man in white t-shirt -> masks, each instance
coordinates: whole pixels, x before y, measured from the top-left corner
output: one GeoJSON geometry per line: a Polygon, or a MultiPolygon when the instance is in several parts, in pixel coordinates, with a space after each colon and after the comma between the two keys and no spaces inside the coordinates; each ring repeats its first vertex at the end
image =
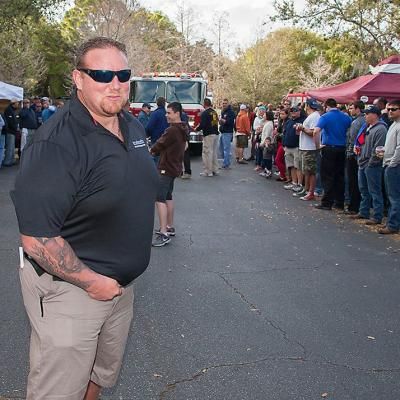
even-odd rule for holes
{"type": "Polygon", "coordinates": [[[316,142],[314,138],[314,128],[317,124],[320,117],[318,110],[320,109],[319,103],[314,99],[308,99],[306,102],[306,109],[307,117],[302,126],[297,128],[301,131],[299,140],[300,162],[300,167],[305,177],[305,189],[306,193],[299,199],[306,201],[311,201],[315,199],[314,194],[316,180],[317,158],[317,151],[316,142]]]}

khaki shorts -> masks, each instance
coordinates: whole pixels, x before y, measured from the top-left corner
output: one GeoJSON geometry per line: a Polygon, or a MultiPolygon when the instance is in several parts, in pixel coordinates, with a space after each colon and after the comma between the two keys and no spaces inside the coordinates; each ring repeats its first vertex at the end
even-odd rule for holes
{"type": "Polygon", "coordinates": [[[317,150],[300,150],[300,168],[303,173],[316,174],[317,170],[317,150]]]}
{"type": "Polygon", "coordinates": [[[297,169],[299,169],[299,152],[298,148],[289,148],[285,147],[285,163],[287,168],[289,168],[293,167],[297,169]]]}
{"type": "Polygon", "coordinates": [[[133,313],[133,284],[124,288],[122,295],[110,301],[98,301],[90,298],[86,292],[78,287],[63,281],[54,281],[52,276],[46,273],[39,277],[29,261],[24,259],[24,268],[20,268],[20,278],[24,303],[31,324],[30,365],[26,400],[52,399],[63,400],[83,400],[89,380],[102,387],[114,386],[119,373],[133,313]]]}
{"type": "Polygon", "coordinates": [[[248,146],[248,136],[246,135],[237,135],[236,138],[236,147],[239,148],[247,148],[248,146]]]}

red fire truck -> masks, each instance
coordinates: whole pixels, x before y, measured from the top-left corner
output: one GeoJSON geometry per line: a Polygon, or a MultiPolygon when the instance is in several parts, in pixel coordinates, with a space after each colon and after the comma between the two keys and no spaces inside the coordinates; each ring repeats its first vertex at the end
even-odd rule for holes
{"type": "MultiPolygon", "coordinates": [[[[140,76],[132,77],[130,89],[130,110],[133,115],[137,116],[141,109],[143,103],[149,103],[156,108],[156,99],[159,97],[164,97],[168,103],[176,101],[181,103],[183,108],[189,119],[189,123],[191,127],[198,125],[200,121],[200,115],[203,110],[203,102],[207,92],[207,81],[198,74],[161,72],[157,73],[145,73],[140,76]]],[[[190,146],[200,146],[203,139],[202,133],[192,131],[190,134],[190,146]]]]}

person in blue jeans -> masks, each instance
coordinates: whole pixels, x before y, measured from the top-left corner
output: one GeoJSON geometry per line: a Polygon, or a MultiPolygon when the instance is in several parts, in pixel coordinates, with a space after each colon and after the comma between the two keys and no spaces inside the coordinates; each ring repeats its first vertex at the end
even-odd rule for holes
{"type": "MultiPolygon", "coordinates": [[[[400,100],[390,101],[387,108],[389,114],[389,118],[393,121],[387,133],[386,138],[383,156],[384,174],[386,191],[390,206],[389,206],[387,222],[385,227],[378,230],[378,233],[383,234],[392,234],[400,232],[400,100]]],[[[379,157],[382,156],[382,151],[377,153],[379,157]]]]}
{"type": "Polygon", "coordinates": [[[357,136],[354,149],[358,157],[357,159],[359,168],[358,175],[358,182],[361,195],[361,201],[358,214],[351,216],[354,219],[367,219],[366,225],[376,225],[382,223],[384,205],[383,200],[382,169],[383,171],[382,158],[377,155],[376,148],[384,145],[387,131],[387,124],[380,119],[380,109],[375,106],[371,106],[365,109],[365,119],[366,123],[360,130],[357,136]],[[371,200],[373,208],[373,218],[370,217],[371,200]]]}
{"type": "Polygon", "coordinates": [[[228,99],[224,99],[222,104],[222,108],[221,115],[219,122],[219,130],[221,133],[221,140],[223,156],[223,162],[222,169],[229,169],[231,162],[231,144],[233,139],[233,135],[235,122],[235,114],[230,104],[229,103],[228,99]]]}

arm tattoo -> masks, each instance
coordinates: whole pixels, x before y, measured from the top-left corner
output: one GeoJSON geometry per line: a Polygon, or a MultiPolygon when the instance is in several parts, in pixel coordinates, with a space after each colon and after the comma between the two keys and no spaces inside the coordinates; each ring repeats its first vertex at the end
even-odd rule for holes
{"type": "Polygon", "coordinates": [[[48,273],[59,277],[64,280],[84,289],[86,289],[94,282],[91,280],[83,279],[80,272],[90,270],[77,256],[67,241],[60,237],[50,238],[43,238],[33,238],[33,243],[29,250],[29,255],[48,273]]]}

